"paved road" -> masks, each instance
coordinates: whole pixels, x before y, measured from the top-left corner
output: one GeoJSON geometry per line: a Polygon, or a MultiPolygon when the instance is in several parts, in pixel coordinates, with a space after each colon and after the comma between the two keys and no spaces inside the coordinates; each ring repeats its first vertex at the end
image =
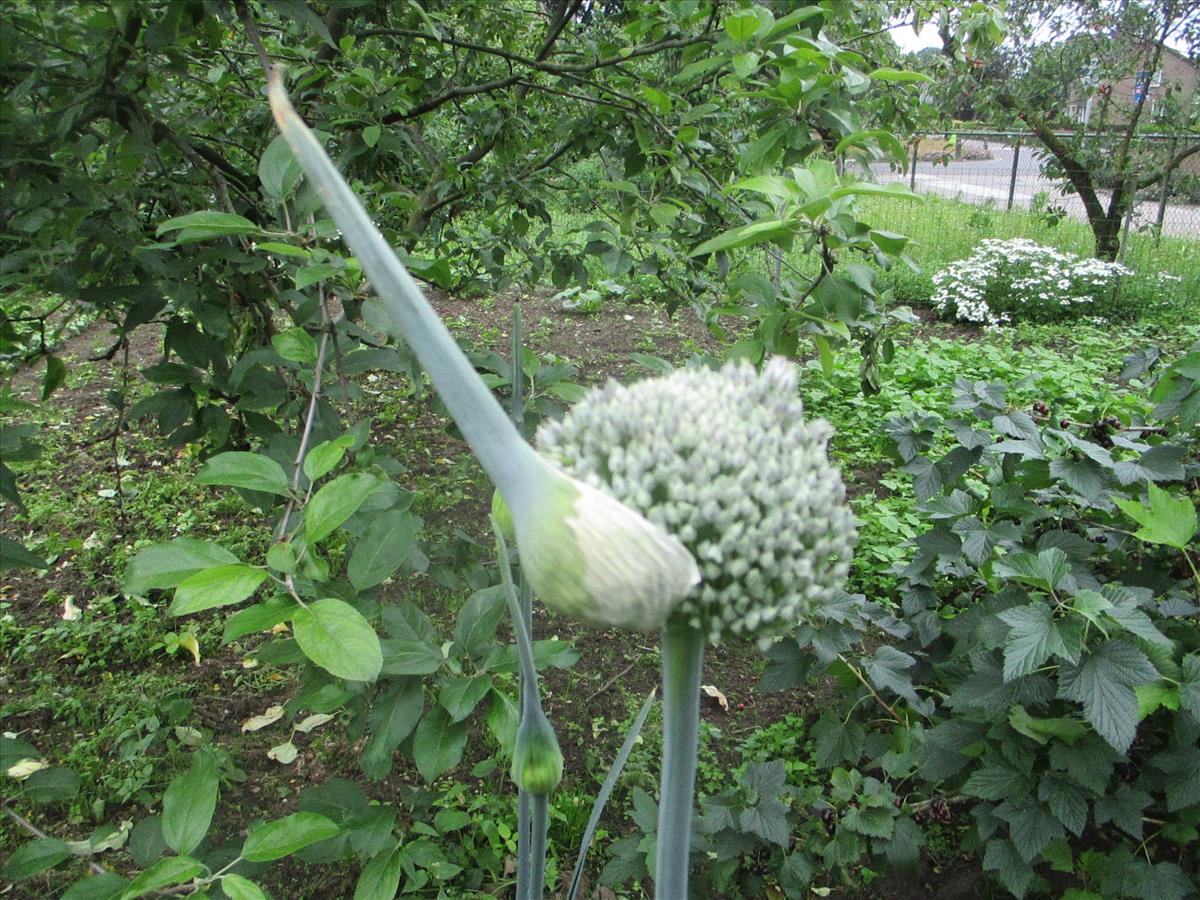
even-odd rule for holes
{"type": "MultiPolygon", "coordinates": [[[[1004,210],[1007,203],[1014,149],[997,143],[988,142],[993,159],[955,161],[945,165],[919,161],[916,170],[916,191],[956,198],[979,205],[990,205],[1004,210]]],[[[1082,203],[1073,192],[1064,198],[1060,193],[1059,183],[1042,175],[1041,170],[1045,155],[1025,146],[1020,151],[1013,201],[1014,208],[1029,209],[1034,197],[1041,192],[1047,193],[1054,204],[1064,207],[1071,218],[1085,223],[1087,219],[1082,203]]],[[[1200,206],[1168,203],[1162,232],[1168,235],[1200,238],[1200,206]]],[[[1154,224],[1157,216],[1157,200],[1137,204],[1130,228],[1154,224]]],[[[886,162],[871,165],[873,177],[881,183],[908,182],[910,176],[906,173],[891,171],[886,162]]],[[[1100,192],[1101,202],[1108,204],[1108,192],[1100,192]]]]}

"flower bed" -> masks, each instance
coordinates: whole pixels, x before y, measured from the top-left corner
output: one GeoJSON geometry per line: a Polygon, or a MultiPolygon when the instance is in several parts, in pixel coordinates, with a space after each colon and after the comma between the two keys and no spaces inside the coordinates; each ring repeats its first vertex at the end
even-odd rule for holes
{"type": "Polygon", "coordinates": [[[1120,303],[1118,284],[1120,278],[1134,273],[1122,264],[1091,258],[1080,258],[1026,239],[985,239],[970,257],[952,263],[934,276],[933,308],[943,317],[992,326],[1010,324],[1018,320],[1045,322],[1082,317],[1106,316],[1114,312],[1120,303]]]}

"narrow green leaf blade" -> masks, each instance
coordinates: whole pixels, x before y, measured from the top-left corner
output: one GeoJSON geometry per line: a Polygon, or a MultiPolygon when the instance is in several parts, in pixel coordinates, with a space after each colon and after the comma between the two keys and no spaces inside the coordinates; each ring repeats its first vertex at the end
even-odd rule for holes
{"type": "Polygon", "coordinates": [[[610,768],[593,804],[592,810],[581,840],[579,853],[569,888],[566,895],[566,900],[576,900],[581,882],[588,851],[606,804],[629,757],[656,698],[657,689],[653,689],[648,695],[637,717],[629,730],[621,747],[610,768]]]}

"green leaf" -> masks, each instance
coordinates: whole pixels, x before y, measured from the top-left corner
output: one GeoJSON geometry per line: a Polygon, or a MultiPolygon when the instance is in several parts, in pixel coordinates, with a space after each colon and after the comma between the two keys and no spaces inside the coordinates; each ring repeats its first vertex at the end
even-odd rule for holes
{"type": "Polygon", "coordinates": [[[1047,591],[1055,591],[1069,574],[1070,568],[1067,556],[1061,549],[1055,547],[1042,551],[1035,555],[1029,552],[1014,553],[996,562],[994,569],[996,575],[1040,588],[1047,591]]]}
{"type": "Polygon", "coordinates": [[[1051,812],[1063,826],[1077,836],[1081,836],[1087,823],[1088,803],[1088,793],[1069,779],[1050,773],[1043,776],[1039,784],[1038,798],[1047,804],[1051,812]]]}
{"type": "Polygon", "coordinates": [[[923,73],[910,70],[902,70],[893,68],[883,67],[869,73],[868,77],[874,80],[889,83],[924,82],[932,83],[934,79],[923,73]]]}
{"type": "Polygon", "coordinates": [[[734,41],[743,42],[747,41],[756,33],[760,26],[760,20],[753,12],[745,11],[741,11],[725,17],[722,24],[725,31],[734,41]]]}
{"type": "Polygon", "coordinates": [[[1069,745],[1074,743],[1088,733],[1087,726],[1078,720],[1066,717],[1050,718],[1039,718],[1031,716],[1022,705],[1016,704],[1009,709],[1009,724],[1016,731],[1044,745],[1052,739],[1060,739],[1069,745]]]}
{"type": "Polygon", "coordinates": [[[231,486],[287,497],[291,492],[288,479],[279,463],[265,455],[240,451],[233,451],[215,455],[207,460],[195,478],[198,484],[231,486]]]}
{"type": "Polygon", "coordinates": [[[744,246],[776,240],[792,233],[792,228],[785,219],[768,219],[731,229],[699,245],[690,252],[689,256],[700,256],[744,246]]]}
{"type": "Polygon", "coordinates": [[[1097,826],[1111,822],[1136,839],[1141,841],[1143,833],[1143,812],[1152,802],[1151,796],[1145,792],[1121,783],[1115,791],[1099,798],[1095,801],[1093,814],[1097,826]]]}
{"type": "Polygon", "coordinates": [[[40,803],[59,802],[73,799],[78,794],[81,783],[80,776],[68,767],[55,766],[37,771],[21,783],[21,798],[40,803]]]}
{"type": "Polygon", "coordinates": [[[130,884],[121,896],[121,900],[131,900],[164,888],[184,884],[191,881],[198,875],[205,871],[205,867],[201,862],[186,856],[169,856],[160,860],[149,868],[141,872],[130,884]]]}
{"type": "Polygon", "coordinates": [[[356,610],[344,601],[327,597],[298,610],[293,618],[294,637],[301,650],[314,663],[337,677],[353,681],[373,681],[380,675],[383,659],[379,639],[369,622],[356,610]]]}
{"type": "Polygon", "coordinates": [[[895,810],[875,808],[852,807],[847,809],[841,820],[841,825],[856,833],[868,836],[887,839],[892,836],[895,820],[895,810]]]}
{"type": "Polygon", "coordinates": [[[802,199],[802,193],[795,181],[780,176],[765,175],[745,178],[738,181],[728,187],[726,191],[749,191],[785,200],[802,199]]]}
{"type": "Polygon", "coordinates": [[[413,740],[413,757],[421,776],[430,783],[460,762],[467,738],[468,731],[465,723],[452,721],[449,714],[442,707],[434,707],[420,722],[413,740]]]}
{"type": "Polygon", "coordinates": [[[1138,724],[1138,706],[1134,687],[1159,680],[1159,674],[1142,651],[1121,640],[1109,640],[1085,656],[1078,666],[1064,666],[1059,673],[1059,696],[1082,703],[1085,717],[1102,737],[1118,752],[1125,753],[1134,739],[1138,724]]]}
{"type": "Polygon", "coordinates": [[[1181,664],[1181,676],[1179,680],[1179,701],[1182,708],[1186,710],[1195,718],[1200,720],[1200,656],[1192,652],[1184,657],[1181,664]]]}
{"type": "Polygon", "coordinates": [[[1021,856],[1011,842],[1004,840],[990,840],[987,844],[983,864],[984,871],[995,871],[1007,889],[1019,899],[1025,895],[1033,879],[1033,870],[1021,856]]]}
{"type": "Polygon", "coordinates": [[[385,692],[375,699],[368,716],[371,732],[371,736],[366,745],[360,762],[364,772],[370,781],[379,781],[391,771],[392,752],[415,728],[420,718],[424,701],[424,690],[420,679],[413,678],[402,680],[391,685],[385,692]]]}
{"type": "Polygon", "coordinates": [[[423,675],[435,672],[445,663],[445,657],[438,646],[425,641],[408,638],[381,640],[382,664],[381,673],[385,675],[423,675]]]}
{"type": "Polygon", "coordinates": [[[1153,683],[1136,686],[1135,690],[1138,706],[1138,715],[1139,722],[1163,707],[1172,710],[1179,710],[1179,695],[1177,690],[1162,683],[1153,683]]]}
{"type": "MultiPolygon", "coordinates": [[[[321,281],[340,276],[346,272],[344,268],[330,264],[311,264],[296,271],[294,278],[296,290],[302,290],[321,281]]],[[[315,343],[313,360],[315,360],[315,343]]]]}
{"type": "Polygon", "coordinates": [[[837,199],[845,196],[864,195],[916,200],[921,199],[902,183],[879,184],[871,182],[852,182],[844,183],[830,192],[830,198],[837,199]]]}
{"type": "Polygon", "coordinates": [[[461,722],[470,716],[478,704],[492,688],[492,678],[488,675],[477,675],[475,676],[455,676],[446,678],[441,684],[438,695],[439,703],[450,715],[452,722],[461,722]]]}
{"type": "Polygon", "coordinates": [[[182,243],[216,237],[225,237],[260,234],[260,229],[254,223],[242,216],[230,213],[209,210],[196,212],[167,220],[159,225],[156,231],[157,238],[171,231],[178,231],[177,242],[182,243]]]}
{"type": "Polygon", "coordinates": [[[185,855],[196,849],[207,833],[217,804],[219,793],[219,779],[213,758],[208,753],[194,753],[190,770],[174,779],[168,787],[162,799],[162,833],[167,844],[178,853],[185,855]]]}
{"type": "Polygon", "coordinates": [[[129,886],[130,882],[125,878],[110,872],[100,873],[76,882],[63,894],[60,900],[118,900],[129,886]]]}
{"type": "Polygon", "coordinates": [[[885,644],[880,646],[872,657],[863,659],[863,667],[872,683],[878,688],[890,690],[912,703],[920,702],[914,689],[909,671],[916,665],[916,658],[889,645],[885,644]]]}
{"type": "Polygon", "coordinates": [[[169,610],[171,615],[178,616],[196,613],[207,609],[240,603],[253,594],[267,577],[265,570],[238,563],[205,569],[188,577],[178,586],[169,610]]]}
{"type": "Polygon", "coordinates": [[[267,900],[267,894],[256,884],[243,876],[231,873],[223,876],[220,881],[221,887],[230,900],[267,900]]]}
{"type": "Polygon", "coordinates": [[[994,811],[996,816],[1009,823],[1009,837],[1023,860],[1029,864],[1054,840],[1063,836],[1062,826],[1042,804],[1031,799],[1023,803],[1003,802],[994,811]]]}
{"type": "Polygon", "coordinates": [[[289,244],[276,242],[262,242],[256,244],[255,249],[261,252],[268,252],[295,258],[310,259],[312,256],[312,252],[304,248],[289,244]]]}
{"type": "Polygon", "coordinates": [[[1185,497],[1177,498],[1155,484],[1148,485],[1149,505],[1145,506],[1135,501],[1116,498],[1115,502],[1123,511],[1142,526],[1135,534],[1137,538],[1151,543],[1162,544],[1184,550],[1197,532],[1197,511],[1191,501],[1185,497]]]}
{"type": "Polygon", "coordinates": [[[52,394],[63,384],[66,378],[66,366],[62,359],[56,356],[47,355],[41,397],[43,402],[49,399],[52,394]]]}
{"type": "Polygon", "coordinates": [[[418,520],[408,512],[393,509],[384,512],[377,516],[356,544],[350,557],[347,574],[352,585],[360,591],[381,583],[391,576],[407,558],[416,543],[418,520]]]}
{"type": "Polygon", "coordinates": [[[258,170],[260,181],[266,194],[276,200],[282,199],[289,195],[299,180],[302,174],[300,167],[285,140],[282,136],[277,136],[270,143],[260,159],[258,170]]]}
{"type": "Polygon", "coordinates": [[[335,439],[323,442],[310,449],[306,454],[303,465],[304,474],[311,482],[315,482],[336,468],[349,448],[354,445],[354,435],[348,434],[335,439]]]}
{"type": "Polygon", "coordinates": [[[1039,601],[1026,606],[1019,606],[1002,611],[997,616],[1010,626],[1004,652],[1004,681],[1008,682],[1031,673],[1040,666],[1052,655],[1067,656],[1067,651],[1049,606],[1039,601]]]}
{"type": "Polygon", "coordinates": [[[493,690],[486,718],[489,729],[500,745],[503,756],[511,756],[519,722],[519,709],[515,701],[505,693],[499,690],[493,690]]]}
{"type": "Polygon", "coordinates": [[[322,487],[304,507],[305,537],[311,547],[334,531],[356,512],[378,485],[378,481],[373,475],[362,473],[349,473],[337,477],[322,487]]]}
{"type": "Polygon", "coordinates": [[[811,728],[811,734],[816,743],[815,750],[815,758],[818,765],[824,768],[830,768],[842,762],[857,762],[862,755],[865,738],[865,733],[861,725],[853,720],[843,723],[839,715],[826,711],[811,728]]]}
{"type": "Polygon", "coordinates": [[[918,864],[920,857],[920,847],[925,844],[925,837],[920,827],[909,816],[903,816],[895,820],[891,839],[886,846],[884,851],[890,864],[901,869],[912,869],[918,864]]]}
{"type": "Polygon", "coordinates": [[[311,365],[315,363],[318,355],[318,348],[315,340],[306,330],[300,327],[294,327],[273,335],[271,339],[272,346],[279,355],[285,359],[305,365],[311,365]]]}
{"type": "Polygon", "coordinates": [[[369,125],[364,128],[362,132],[362,137],[365,144],[370,148],[374,148],[378,142],[381,132],[380,126],[376,125],[369,125]]]}
{"type": "Polygon", "coordinates": [[[45,569],[50,566],[47,562],[34,554],[22,545],[8,538],[0,536],[0,571],[4,571],[17,568],[30,568],[45,569]]]}
{"type": "Polygon", "coordinates": [[[391,850],[376,854],[363,868],[356,884],[353,900],[391,900],[396,896],[402,871],[406,856],[398,846],[391,850]]]}
{"type": "Polygon", "coordinates": [[[239,563],[238,558],[221,546],[187,537],[181,537],[164,544],[155,544],[140,551],[129,564],[126,570],[123,589],[127,595],[144,595],[155,589],[164,590],[173,588],[198,571],[212,567],[239,563]]]}
{"type": "Polygon", "coordinates": [[[963,790],[968,795],[994,801],[1004,799],[1021,800],[1028,796],[1033,787],[1031,779],[1026,773],[1015,768],[1006,760],[998,756],[987,756],[984,761],[983,765],[972,773],[964,785],[963,790]]]}
{"type": "Polygon", "coordinates": [[[264,602],[253,605],[229,615],[225,622],[221,641],[227,644],[248,634],[265,631],[291,619],[299,605],[290,597],[276,596],[264,602]]]}
{"type": "Polygon", "coordinates": [[[268,862],[282,858],[313,844],[333,837],[340,833],[340,826],[324,816],[309,812],[299,812],[259,826],[251,831],[242,848],[241,855],[250,862],[268,862]]]}
{"type": "Polygon", "coordinates": [[[11,854],[0,872],[0,878],[10,882],[17,882],[29,878],[55,866],[71,856],[71,851],[63,841],[55,838],[40,838],[23,845],[11,854]]]}
{"type": "Polygon", "coordinates": [[[454,637],[455,642],[463,652],[473,657],[480,656],[495,646],[496,629],[506,610],[504,589],[501,584],[473,593],[459,612],[454,637]]]}

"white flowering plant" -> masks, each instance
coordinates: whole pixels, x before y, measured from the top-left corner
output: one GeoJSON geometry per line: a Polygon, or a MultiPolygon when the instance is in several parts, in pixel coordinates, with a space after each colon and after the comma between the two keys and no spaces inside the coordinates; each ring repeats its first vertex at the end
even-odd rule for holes
{"type": "Polygon", "coordinates": [[[1009,239],[984,239],[971,256],[952,263],[934,276],[933,308],[943,317],[994,327],[1022,321],[1049,322],[1085,317],[1108,318],[1121,313],[1118,280],[1134,273],[1119,263],[1092,258],[1083,258],[1022,238],[1009,239]]]}

